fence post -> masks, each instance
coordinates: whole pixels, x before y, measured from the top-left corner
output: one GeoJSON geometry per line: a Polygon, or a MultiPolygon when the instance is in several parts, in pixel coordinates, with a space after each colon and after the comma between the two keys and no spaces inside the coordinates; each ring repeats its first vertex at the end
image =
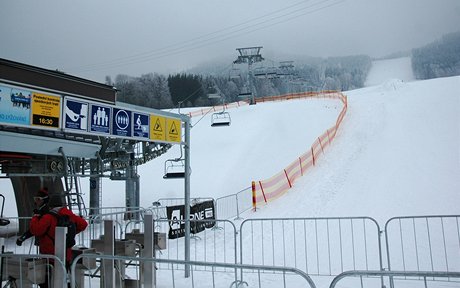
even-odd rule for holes
{"type": "Polygon", "coordinates": [[[313,149],[313,145],[311,148],[311,152],[312,158],[313,166],[315,166],[315,158],[313,149]]]}
{"type": "Polygon", "coordinates": [[[290,188],[292,188],[292,185],[290,180],[286,171],[286,169],[284,169],[284,172],[288,182],[290,188]]]}
{"type": "Polygon", "coordinates": [[[252,200],[253,210],[255,213],[256,209],[256,194],[255,181],[252,181],[252,200]]]}

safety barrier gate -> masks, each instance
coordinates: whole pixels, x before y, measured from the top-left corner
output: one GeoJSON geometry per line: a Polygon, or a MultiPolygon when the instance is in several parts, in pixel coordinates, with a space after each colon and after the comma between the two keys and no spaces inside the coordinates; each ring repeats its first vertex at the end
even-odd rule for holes
{"type": "Polygon", "coordinates": [[[244,264],[253,264],[292,267],[299,269],[310,275],[327,276],[337,275],[346,270],[383,270],[382,253],[380,239],[380,229],[378,224],[374,219],[367,217],[338,217],[336,218],[285,218],[263,219],[249,219],[242,222],[240,229],[240,261],[244,264]],[[293,231],[288,234],[284,231],[293,231]]]}
{"type": "Polygon", "coordinates": [[[460,272],[460,240],[459,215],[434,215],[432,216],[417,216],[395,217],[388,220],[385,225],[385,232],[388,267],[389,270],[407,271],[437,271],[460,272]]]}
{"type": "Polygon", "coordinates": [[[340,281],[340,287],[350,287],[373,288],[377,288],[388,287],[392,288],[397,287],[434,287],[440,287],[440,283],[443,282],[441,287],[460,287],[460,273],[456,272],[412,271],[413,272],[405,271],[346,271],[335,277],[328,288],[335,288],[340,281]]]}

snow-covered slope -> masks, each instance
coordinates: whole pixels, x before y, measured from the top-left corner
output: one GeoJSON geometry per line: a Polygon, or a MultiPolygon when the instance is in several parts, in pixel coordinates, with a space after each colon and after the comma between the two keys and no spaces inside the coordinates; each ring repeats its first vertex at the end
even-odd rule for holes
{"type": "Polygon", "coordinates": [[[379,60],[373,61],[371,69],[365,83],[366,87],[370,86],[379,85],[391,79],[398,79],[407,82],[415,80],[415,77],[412,70],[411,61],[411,57],[405,57],[401,58],[392,59],[384,60],[379,60]]]}
{"type": "Polygon", "coordinates": [[[460,137],[460,96],[457,92],[460,88],[460,77],[447,78],[407,83],[397,80],[393,80],[378,86],[348,92],[348,112],[334,143],[313,171],[302,178],[286,196],[270,204],[262,209],[259,216],[281,215],[286,216],[371,216],[383,222],[391,217],[405,215],[458,214],[460,210],[458,206],[460,199],[460,137]]]}

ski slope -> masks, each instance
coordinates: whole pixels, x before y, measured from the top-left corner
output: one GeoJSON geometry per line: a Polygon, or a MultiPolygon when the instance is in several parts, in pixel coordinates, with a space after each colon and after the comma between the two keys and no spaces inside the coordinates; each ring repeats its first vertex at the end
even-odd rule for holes
{"type": "Polygon", "coordinates": [[[377,60],[373,61],[371,70],[370,70],[365,83],[365,87],[380,85],[385,82],[389,79],[398,79],[407,82],[414,81],[415,77],[411,67],[411,57],[404,57],[400,58],[381,60],[377,60]]]}

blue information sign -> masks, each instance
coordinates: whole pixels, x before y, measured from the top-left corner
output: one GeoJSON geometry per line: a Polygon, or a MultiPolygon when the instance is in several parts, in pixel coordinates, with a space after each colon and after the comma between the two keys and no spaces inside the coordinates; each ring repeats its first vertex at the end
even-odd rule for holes
{"type": "Polygon", "coordinates": [[[108,106],[92,104],[91,107],[91,113],[89,117],[90,117],[90,132],[93,132],[105,134],[110,134],[111,113],[111,108],[108,106]]]}
{"type": "Polygon", "coordinates": [[[31,101],[31,96],[32,92],[28,90],[13,88],[6,86],[0,86],[0,122],[17,125],[30,125],[31,101]]]}
{"type": "Polygon", "coordinates": [[[149,130],[150,132],[149,125],[149,115],[135,112],[133,112],[133,136],[136,137],[145,138],[149,139],[149,130]]]}
{"type": "Polygon", "coordinates": [[[113,114],[112,135],[113,135],[129,137],[132,135],[132,123],[131,119],[132,115],[132,112],[128,110],[116,108],[113,108],[113,114]]]}
{"type": "Polygon", "coordinates": [[[87,132],[88,128],[88,110],[89,104],[87,103],[69,99],[70,98],[66,98],[65,105],[65,109],[64,128],[78,131],[87,132]]]}

